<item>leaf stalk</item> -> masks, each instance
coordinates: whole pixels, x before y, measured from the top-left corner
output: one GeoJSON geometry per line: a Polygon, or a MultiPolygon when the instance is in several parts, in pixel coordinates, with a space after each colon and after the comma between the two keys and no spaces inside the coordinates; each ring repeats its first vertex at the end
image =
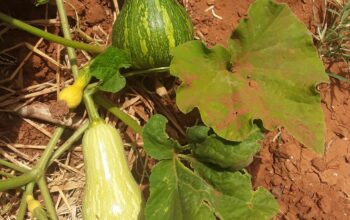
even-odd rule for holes
{"type": "Polygon", "coordinates": [[[50,33],[44,31],[40,29],[25,23],[19,20],[9,16],[1,12],[0,13],[0,20],[5,22],[11,25],[27,32],[39,37],[41,37],[47,40],[64,45],[68,47],[72,47],[77,49],[81,49],[89,52],[97,54],[101,53],[105,51],[105,48],[103,47],[96,46],[83,43],[66,39],[50,33]]]}

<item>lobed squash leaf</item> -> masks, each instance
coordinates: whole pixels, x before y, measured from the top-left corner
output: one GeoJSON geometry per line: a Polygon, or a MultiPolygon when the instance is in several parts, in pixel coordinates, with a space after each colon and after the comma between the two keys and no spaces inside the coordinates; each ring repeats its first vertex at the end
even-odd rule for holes
{"type": "MultiPolygon", "coordinates": [[[[271,219],[278,211],[278,205],[273,196],[263,188],[259,188],[254,192],[251,183],[251,178],[248,173],[238,171],[234,172],[227,169],[217,168],[199,161],[194,157],[187,155],[178,155],[176,149],[180,149],[179,144],[168,137],[165,132],[165,128],[167,121],[162,115],[155,115],[149,121],[144,128],[143,135],[144,143],[144,147],[147,153],[160,161],[153,169],[150,178],[150,196],[146,204],[145,213],[146,219],[151,220],[180,220],[197,219],[214,220],[218,218],[223,220],[238,219],[271,219]],[[193,168],[192,170],[184,165],[183,160],[193,168]]],[[[208,137],[209,128],[202,126],[196,126],[189,129],[187,133],[190,144],[200,143],[200,147],[205,147],[203,141],[205,142],[208,138],[219,138],[213,135],[208,137]]],[[[258,132],[254,135],[260,137],[255,139],[254,144],[262,135],[258,132]]]]}
{"type": "Polygon", "coordinates": [[[160,115],[153,115],[144,127],[143,131],[144,147],[146,152],[152,157],[158,160],[171,159],[173,156],[175,149],[180,147],[179,143],[175,140],[169,138],[165,131],[166,127],[167,120],[164,116],[160,115]]]}
{"type": "Polygon", "coordinates": [[[255,128],[253,133],[245,140],[241,142],[237,142],[229,141],[219,137],[214,133],[209,134],[207,129],[206,133],[202,132],[199,140],[199,135],[198,131],[205,131],[206,126],[198,126],[187,129],[187,135],[189,140],[193,140],[197,137],[196,141],[189,144],[189,145],[192,150],[193,155],[201,161],[208,162],[218,165],[223,168],[228,168],[232,170],[238,170],[242,169],[250,164],[253,160],[254,155],[260,150],[260,145],[259,141],[263,139],[263,134],[258,127],[255,128]],[[197,135],[194,138],[193,135],[197,135]]]}
{"type": "Polygon", "coordinates": [[[178,77],[182,80],[182,84],[177,90],[177,104],[181,111],[186,113],[195,108],[199,108],[202,119],[207,126],[212,128],[222,138],[233,141],[242,141],[249,137],[254,129],[253,120],[261,119],[265,128],[271,130],[284,126],[298,141],[320,153],[324,152],[324,139],[325,127],[324,118],[320,103],[320,96],[315,87],[318,83],[328,81],[323,65],[313,45],[311,35],[303,23],[296,18],[286,4],[278,4],[271,0],[257,0],[250,8],[247,19],[244,19],[233,33],[229,43],[229,50],[217,45],[210,50],[198,41],[193,41],[180,45],[172,50],[173,59],[170,68],[171,74],[178,77]]]}
{"type": "Polygon", "coordinates": [[[213,195],[216,215],[222,219],[232,220],[233,219],[257,219],[255,220],[271,219],[280,210],[277,202],[274,198],[272,194],[262,187],[259,187],[254,191],[251,184],[251,176],[246,171],[238,172],[240,171],[233,172],[225,170],[218,170],[214,168],[197,161],[193,161],[192,165],[196,174],[200,176],[214,190],[213,195]]]}
{"type": "Polygon", "coordinates": [[[131,61],[129,55],[124,51],[120,49],[113,47],[109,47],[105,52],[99,55],[95,58],[93,60],[89,67],[90,74],[103,82],[100,86],[101,90],[114,93],[119,91],[125,87],[126,81],[124,77],[120,74],[119,70],[122,68],[127,68],[131,66],[131,61]]]}
{"type": "Polygon", "coordinates": [[[164,160],[158,163],[153,169],[150,179],[151,194],[146,205],[145,212],[146,219],[151,220],[177,220],[200,219],[210,220],[220,219],[224,220],[239,219],[255,219],[259,220],[270,219],[277,213],[279,209],[278,204],[270,193],[262,188],[258,188],[255,192],[252,188],[250,175],[245,172],[218,171],[197,161],[193,162],[196,173],[183,165],[177,157],[171,160],[164,160]]]}

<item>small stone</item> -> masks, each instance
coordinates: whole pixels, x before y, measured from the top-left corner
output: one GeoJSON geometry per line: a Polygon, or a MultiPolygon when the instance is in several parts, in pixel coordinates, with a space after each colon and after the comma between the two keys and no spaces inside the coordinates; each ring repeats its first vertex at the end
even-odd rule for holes
{"type": "Polygon", "coordinates": [[[296,204],[296,207],[298,207],[299,213],[300,214],[308,213],[314,205],[314,204],[313,200],[309,197],[307,196],[303,196],[300,201],[296,204]]]}
{"type": "Polygon", "coordinates": [[[295,192],[297,189],[297,185],[296,187],[293,183],[290,188],[291,193],[292,192],[295,192]]]}
{"type": "Polygon", "coordinates": [[[325,213],[330,213],[332,210],[332,204],[333,202],[325,197],[321,198],[323,199],[318,200],[317,204],[320,209],[325,213]]]}
{"type": "Polygon", "coordinates": [[[271,181],[271,184],[274,186],[279,186],[282,182],[282,178],[279,176],[278,175],[274,175],[271,181]]]}
{"type": "Polygon", "coordinates": [[[320,174],[321,179],[322,181],[327,183],[328,185],[332,186],[337,184],[339,178],[337,173],[333,170],[329,169],[330,170],[326,170],[320,174]]]}
{"type": "Polygon", "coordinates": [[[65,101],[58,100],[58,101],[50,103],[49,110],[51,114],[54,119],[58,119],[59,120],[64,118],[64,117],[69,115],[69,110],[65,101]]]}
{"type": "Polygon", "coordinates": [[[324,160],[321,158],[314,158],[311,162],[312,166],[318,170],[318,171],[323,172],[325,169],[326,171],[326,166],[324,160]]]}
{"type": "Polygon", "coordinates": [[[284,152],[277,150],[275,151],[274,152],[274,156],[278,158],[287,159],[291,158],[290,157],[289,155],[284,153],[284,152]]]}
{"type": "Polygon", "coordinates": [[[302,184],[305,185],[307,185],[311,187],[312,187],[316,186],[320,184],[320,180],[319,175],[318,175],[314,172],[309,172],[311,173],[307,173],[303,176],[302,180],[302,184]]]}
{"type": "Polygon", "coordinates": [[[279,147],[274,153],[275,156],[280,158],[287,159],[292,159],[294,163],[294,161],[298,161],[300,158],[300,152],[296,150],[294,150],[298,148],[299,147],[295,144],[290,143],[292,144],[284,144],[279,147]]]}
{"type": "Polygon", "coordinates": [[[95,3],[94,5],[93,3],[93,7],[89,8],[88,9],[86,12],[86,22],[91,25],[98,23],[106,19],[106,13],[104,7],[100,4],[95,3]]]}
{"type": "Polygon", "coordinates": [[[34,68],[39,69],[37,68],[41,68],[41,63],[42,61],[40,57],[34,54],[31,58],[30,60],[34,68]]]}
{"type": "Polygon", "coordinates": [[[285,184],[284,182],[282,186],[281,186],[283,193],[284,194],[288,194],[290,192],[290,188],[291,186],[290,182],[286,182],[285,184]]]}
{"type": "Polygon", "coordinates": [[[83,14],[83,13],[85,10],[85,6],[80,1],[76,0],[70,0],[68,1],[64,1],[67,3],[64,5],[66,12],[67,16],[72,18],[75,19],[76,19],[76,12],[79,15],[83,14]]]}
{"type": "Polygon", "coordinates": [[[294,173],[298,172],[297,168],[295,167],[293,163],[292,164],[290,160],[286,160],[285,163],[286,168],[289,172],[293,172],[294,173]]]}

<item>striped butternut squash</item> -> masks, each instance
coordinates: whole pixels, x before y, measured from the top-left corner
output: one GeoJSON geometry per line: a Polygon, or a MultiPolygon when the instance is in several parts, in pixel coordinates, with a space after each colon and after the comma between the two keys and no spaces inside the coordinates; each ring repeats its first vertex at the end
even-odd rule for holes
{"type": "Polygon", "coordinates": [[[143,220],[143,201],[142,194],[128,167],[124,152],[123,143],[120,134],[115,128],[101,120],[91,122],[89,129],[85,133],[83,139],[83,154],[85,163],[86,183],[83,204],[83,220],[143,220]]]}

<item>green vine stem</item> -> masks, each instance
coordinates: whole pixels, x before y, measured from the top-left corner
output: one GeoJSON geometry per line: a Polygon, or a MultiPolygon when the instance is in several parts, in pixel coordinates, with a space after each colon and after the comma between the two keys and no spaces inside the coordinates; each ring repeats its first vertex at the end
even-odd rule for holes
{"type": "MultiPolygon", "coordinates": [[[[74,132],[72,136],[52,155],[53,150],[57,143],[63,131],[63,127],[59,127],[57,128],[41,158],[33,170],[29,171],[25,168],[21,168],[4,160],[0,160],[1,164],[4,164],[8,167],[12,168],[21,172],[28,172],[20,176],[7,180],[13,182],[7,183],[11,188],[15,188],[19,186],[25,185],[26,183],[30,182],[26,187],[34,187],[34,180],[40,177],[37,183],[43,197],[46,208],[51,219],[57,219],[55,208],[53,203],[43,175],[48,164],[51,164],[56,159],[60,157],[63,153],[69,149],[74,142],[78,140],[87,128],[89,123],[85,122],[78,130],[74,132]],[[17,185],[13,185],[14,180],[17,185]]],[[[17,215],[17,219],[23,219],[25,214],[26,208],[26,203],[25,199],[28,194],[28,188],[26,188],[26,192],[23,194],[19,210],[17,215]]],[[[1,187],[3,183],[0,182],[0,192],[2,189],[1,187]]]]}
{"type": "Polygon", "coordinates": [[[13,26],[32,34],[36,36],[41,37],[47,40],[67,46],[67,47],[71,47],[84,50],[90,52],[98,54],[98,53],[102,53],[105,49],[104,47],[101,47],[87,44],[75,41],[74,41],[64,38],[58,36],[44,31],[40,29],[25,23],[19,20],[0,12],[0,20],[1,20],[13,26]]]}
{"type": "Polygon", "coordinates": [[[25,189],[25,191],[22,196],[20,206],[17,213],[16,219],[19,220],[24,220],[27,208],[27,204],[26,197],[33,194],[33,191],[35,184],[34,182],[29,182],[31,183],[28,183],[25,189]]]}
{"type": "MultiPolygon", "coordinates": [[[[20,176],[16,177],[6,180],[0,181],[0,191],[4,191],[10,189],[19,187],[28,183],[27,187],[33,184],[38,177],[43,175],[37,169],[29,170],[25,168],[22,168],[16,165],[6,161],[0,159],[0,164],[8,167],[17,171],[24,173],[20,176]]],[[[66,151],[72,146],[72,144],[78,140],[87,128],[89,123],[86,122],[61,146],[54,154],[49,160],[48,164],[52,164],[54,160],[58,158],[66,151]]],[[[25,200],[22,199],[21,204],[19,210],[17,219],[22,219],[18,216],[24,215],[21,213],[25,212],[26,204],[25,200]],[[24,208],[24,211],[20,211],[24,208]]],[[[40,188],[46,190],[44,185],[45,181],[41,176],[38,182],[40,188]],[[40,186],[40,180],[43,179],[42,183],[41,187],[40,186]]],[[[50,194],[44,195],[43,190],[42,192],[45,203],[50,204],[49,199],[51,201],[50,194]]],[[[43,159],[42,166],[46,163],[46,159],[43,159]]],[[[52,142],[51,142],[53,147],[57,144],[52,142]]],[[[43,169],[38,169],[44,172],[45,168],[43,169]]]]}
{"type": "Polygon", "coordinates": [[[124,77],[129,77],[137,75],[141,75],[151,73],[160,73],[169,71],[170,67],[156,67],[158,68],[154,68],[143,70],[139,70],[127,72],[128,73],[123,74],[124,77]]]}
{"type": "Polygon", "coordinates": [[[84,92],[83,99],[89,116],[91,123],[101,120],[96,107],[94,103],[94,101],[92,97],[93,96],[96,91],[97,93],[98,87],[97,89],[98,84],[91,84],[89,85],[88,85],[84,92]]]}
{"type": "MultiPolygon", "coordinates": [[[[73,45],[63,44],[63,45],[67,46],[67,50],[69,59],[71,64],[71,67],[74,78],[78,77],[78,68],[75,50],[73,48],[81,49],[95,53],[99,53],[103,52],[106,48],[84,44],[79,42],[71,41],[71,36],[70,36],[68,20],[64,7],[63,0],[56,0],[56,3],[60,18],[62,31],[64,37],[64,41],[73,42],[75,43],[73,45]],[[76,46],[79,44],[86,48],[80,48],[76,46]],[[89,46],[89,48],[94,50],[88,50],[87,46],[89,46]]],[[[45,180],[44,177],[41,177],[38,182],[38,185],[43,196],[46,208],[50,218],[54,220],[58,219],[54,205],[51,198],[50,193],[45,180]]],[[[52,157],[45,162],[50,164],[57,158],[64,153],[66,149],[69,149],[72,144],[80,137],[80,133],[83,129],[78,129],[78,134],[74,136],[74,135],[65,142],[66,146],[61,146],[60,151],[56,152],[52,157]]]]}
{"type": "Polygon", "coordinates": [[[88,121],[84,123],[66,140],[66,142],[61,145],[54,153],[52,157],[50,159],[49,164],[51,164],[57,159],[64,153],[70,149],[73,144],[74,143],[82,136],[87,129],[89,125],[89,123],[88,121]]]}
{"type": "Polygon", "coordinates": [[[8,178],[10,178],[15,177],[13,175],[2,171],[0,171],[0,176],[4,176],[8,178]]]}
{"type": "MultiPolygon", "coordinates": [[[[63,0],[56,0],[56,2],[60,16],[62,27],[62,31],[65,39],[70,40],[71,38],[70,36],[68,20],[66,14],[63,4],[63,0]]],[[[88,127],[89,123],[90,122],[86,122],[66,141],[67,145],[60,148],[61,151],[58,150],[50,160],[53,161],[58,158],[61,153],[65,152],[66,147],[68,149],[71,144],[83,134],[88,127]]],[[[94,118],[99,118],[97,110],[90,95],[84,91],[84,97],[83,95],[85,105],[89,114],[91,121],[92,119],[93,122],[94,118]]],[[[44,183],[40,182],[38,183],[41,190],[46,196],[50,197],[49,200],[44,201],[51,201],[50,195],[44,180],[43,179],[44,183]]],[[[67,48],[68,56],[71,61],[76,61],[76,54],[74,49],[78,47],[74,47],[72,48],[67,48]]],[[[77,62],[71,62],[71,67],[74,78],[76,78],[79,74],[77,62]]],[[[52,215],[56,216],[56,212],[53,205],[46,202],[46,206],[50,216],[52,215]]],[[[95,90],[91,90],[92,93],[95,90]]],[[[69,46],[68,44],[64,46],[69,46]]],[[[100,53],[104,51],[100,51],[100,53]]]]}
{"type": "MultiPolygon", "coordinates": [[[[71,147],[73,143],[77,141],[88,127],[89,122],[85,122],[78,130],[74,132],[72,136],[55,152],[48,162],[48,164],[53,164],[54,160],[58,158],[71,147]]],[[[45,181],[44,177],[41,177],[38,181],[38,185],[40,189],[46,206],[49,214],[50,217],[51,215],[51,219],[57,219],[53,203],[51,199],[50,194],[45,181]]],[[[26,210],[26,206],[27,204],[25,199],[27,195],[31,192],[29,189],[34,187],[34,181],[28,184],[25,192],[22,196],[22,198],[18,213],[17,214],[17,219],[19,220],[23,220],[25,215],[26,210]]],[[[27,172],[28,170],[24,168],[18,167],[18,166],[3,160],[0,160],[0,164],[6,165],[6,166],[18,171],[23,172],[27,172]]],[[[43,164],[46,162],[42,162],[43,164]]]]}
{"type": "Polygon", "coordinates": [[[6,161],[2,159],[0,159],[0,165],[1,165],[5,166],[13,170],[15,170],[23,173],[29,171],[28,169],[24,168],[10,162],[6,161]]]}
{"type": "Polygon", "coordinates": [[[28,184],[30,182],[35,181],[35,180],[39,174],[39,172],[33,170],[18,176],[8,179],[0,181],[0,192],[2,192],[11,189],[17,188],[24,185],[28,184]]]}
{"type": "Polygon", "coordinates": [[[38,182],[37,182],[44,200],[45,205],[48,213],[50,217],[50,219],[54,220],[58,220],[58,218],[56,214],[54,205],[51,198],[49,190],[48,190],[44,176],[45,171],[49,164],[50,159],[53,155],[54,149],[58,142],[64,130],[64,126],[60,126],[56,128],[54,133],[49,142],[48,146],[42,155],[42,156],[35,167],[35,169],[39,170],[41,175],[39,177],[38,182]]]}
{"type": "MultiPolygon", "coordinates": [[[[61,26],[64,38],[68,40],[71,40],[71,35],[70,35],[68,19],[64,8],[64,4],[62,0],[56,0],[56,4],[58,11],[61,23],[61,26]]],[[[70,61],[73,75],[76,79],[78,71],[78,67],[76,58],[76,54],[74,49],[70,47],[67,47],[67,51],[70,61]]]]}
{"type": "MultiPolygon", "coordinates": [[[[53,154],[48,163],[50,165],[63,154],[68,150],[71,148],[72,144],[76,142],[82,135],[86,130],[88,128],[89,122],[87,121],[82,125],[65,141],[53,154]]],[[[0,159],[0,165],[2,165],[14,170],[24,173],[29,172],[30,170],[19,166],[7,161],[0,159]]]]}
{"type": "Polygon", "coordinates": [[[53,154],[54,150],[54,149],[60,138],[64,130],[64,126],[60,126],[56,128],[55,131],[50,140],[47,147],[43,153],[41,157],[36,165],[34,169],[38,169],[40,172],[41,176],[37,177],[39,178],[43,175],[48,165],[48,163],[53,154]]]}
{"type": "Polygon", "coordinates": [[[58,127],[55,131],[49,143],[42,156],[39,160],[37,164],[36,163],[35,168],[19,176],[14,177],[9,179],[3,180],[0,181],[0,192],[19,187],[27,184],[30,182],[38,180],[41,176],[43,176],[49,160],[52,155],[52,154],[57,143],[64,130],[64,128],[62,127],[58,127]]]}
{"type": "Polygon", "coordinates": [[[54,204],[51,198],[49,189],[48,188],[44,177],[42,176],[37,183],[39,187],[41,193],[45,204],[46,209],[51,220],[58,220],[58,219],[55,208],[54,204]]]}
{"type": "Polygon", "coordinates": [[[142,134],[142,132],[143,128],[133,119],[127,114],[125,113],[117,107],[110,101],[106,98],[101,95],[97,94],[94,98],[97,104],[101,106],[110,112],[115,116],[125,123],[127,125],[133,129],[136,132],[140,134],[142,134]]]}

